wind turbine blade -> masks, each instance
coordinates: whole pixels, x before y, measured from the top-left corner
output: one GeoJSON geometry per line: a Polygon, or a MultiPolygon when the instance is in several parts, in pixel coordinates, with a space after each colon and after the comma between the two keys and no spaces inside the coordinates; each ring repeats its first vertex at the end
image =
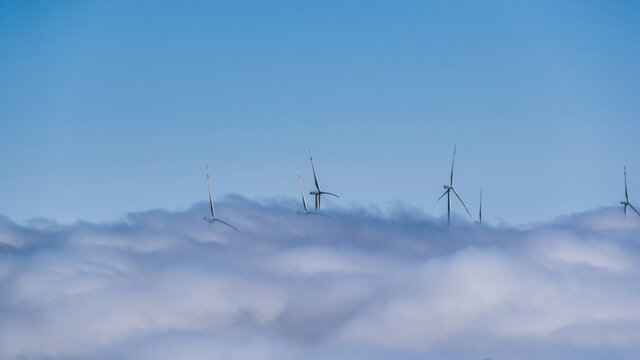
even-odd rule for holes
{"type": "Polygon", "coordinates": [[[639,213],[635,208],[636,207],[632,207],[634,206],[630,204],[628,205],[639,215],[640,215],[640,211],[639,213]]]}
{"type": "Polygon", "coordinates": [[[338,198],[341,198],[337,195],[329,192],[321,192],[321,194],[326,194],[334,196],[338,198]]]}
{"type": "Polygon", "coordinates": [[[448,190],[447,190],[435,201],[438,201],[443,197],[450,191],[448,190]]]}
{"type": "Polygon", "coordinates": [[[459,195],[453,187],[452,189],[454,193],[462,204],[469,215],[471,217],[472,217],[468,209],[464,203],[459,195]]]}
{"type": "Polygon", "coordinates": [[[213,203],[212,199],[212,195],[210,183],[210,176],[208,170],[208,163],[206,166],[206,173],[207,177],[209,194],[210,204],[210,208],[212,217],[215,218],[214,204],[213,203]]]}
{"type": "Polygon", "coordinates": [[[222,220],[216,218],[216,219],[213,220],[216,221],[217,221],[222,223],[230,227],[239,232],[239,230],[237,228],[230,224],[222,220]]]}
{"type": "Polygon", "coordinates": [[[297,167],[298,174],[297,174],[298,176],[301,193],[303,204],[306,213],[307,211],[308,213],[308,209],[305,197],[301,180],[301,176],[300,175],[299,170],[297,167]]]}
{"type": "Polygon", "coordinates": [[[479,211],[479,222],[482,223],[482,186],[480,190],[480,194],[479,211]]]}
{"type": "Polygon", "coordinates": [[[315,184],[316,187],[318,192],[322,191],[320,189],[318,180],[314,164],[310,150],[309,148],[309,151],[310,159],[314,176],[315,184]]]}
{"type": "Polygon", "coordinates": [[[624,167],[624,171],[625,185],[625,193],[626,201],[629,202],[628,191],[627,184],[626,171],[626,167],[624,167]]]}
{"type": "Polygon", "coordinates": [[[454,149],[452,163],[451,173],[450,180],[450,186],[453,186],[454,172],[454,166],[456,150],[457,145],[458,144],[454,145],[454,149]]]}

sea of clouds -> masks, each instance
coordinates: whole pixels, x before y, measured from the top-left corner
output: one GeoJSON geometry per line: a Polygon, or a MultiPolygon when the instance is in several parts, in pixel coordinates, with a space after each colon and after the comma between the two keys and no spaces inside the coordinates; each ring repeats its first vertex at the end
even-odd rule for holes
{"type": "Polygon", "coordinates": [[[156,210],[131,214],[114,223],[79,223],[64,225],[41,219],[21,225],[0,216],[0,359],[469,359],[638,359],[640,352],[640,217],[632,213],[625,217],[619,208],[606,208],[559,218],[550,222],[517,227],[477,225],[459,219],[447,230],[446,219],[429,217],[412,209],[399,210],[389,216],[361,208],[328,212],[329,217],[296,214],[297,203],[258,203],[232,196],[218,206],[218,216],[241,229],[238,233],[220,224],[209,225],[201,218],[208,213],[208,203],[196,204],[186,211],[171,212],[156,210]]]}

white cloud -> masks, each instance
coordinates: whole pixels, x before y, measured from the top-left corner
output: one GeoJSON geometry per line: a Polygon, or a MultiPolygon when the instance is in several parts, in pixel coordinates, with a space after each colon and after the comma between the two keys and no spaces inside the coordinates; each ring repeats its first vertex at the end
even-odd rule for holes
{"type": "Polygon", "coordinates": [[[219,205],[219,213],[242,229],[240,233],[215,225],[210,227],[200,219],[207,209],[202,203],[184,212],[153,211],[133,214],[118,223],[61,225],[41,220],[22,226],[0,218],[0,359],[81,359],[88,358],[171,359],[179,358],[272,359],[301,358],[533,358],[560,359],[633,358],[640,348],[640,220],[606,208],[520,229],[462,224],[449,230],[439,221],[402,215],[386,218],[359,209],[332,214],[332,218],[299,216],[285,204],[260,205],[240,198],[219,205]]]}

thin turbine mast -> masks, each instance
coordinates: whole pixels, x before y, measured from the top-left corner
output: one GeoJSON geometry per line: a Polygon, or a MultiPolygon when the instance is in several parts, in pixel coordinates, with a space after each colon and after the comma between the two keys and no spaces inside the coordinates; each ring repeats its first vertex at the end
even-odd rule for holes
{"type": "Polygon", "coordinates": [[[447,198],[448,202],[447,213],[448,226],[450,226],[451,216],[451,200],[450,189],[447,193],[447,198]]]}
{"type": "Polygon", "coordinates": [[[482,186],[480,189],[479,212],[479,221],[474,222],[476,223],[479,224],[482,224],[482,186]]]}

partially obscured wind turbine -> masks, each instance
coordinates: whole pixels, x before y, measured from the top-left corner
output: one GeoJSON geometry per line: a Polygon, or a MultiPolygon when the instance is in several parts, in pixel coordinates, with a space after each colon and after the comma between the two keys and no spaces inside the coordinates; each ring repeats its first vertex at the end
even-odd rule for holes
{"type": "Polygon", "coordinates": [[[445,195],[447,195],[448,201],[448,225],[450,225],[451,211],[451,191],[453,191],[456,196],[462,204],[470,217],[472,217],[469,211],[457,192],[456,191],[453,185],[454,173],[454,166],[456,150],[456,145],[454,145],[454,148],[452,164],[450,180],[450,185],[443,185],[446,190],[437,200],[438,201],[445,195]]]}
{"type": "Polygon", "coordinates": [[[619,203],[623,205],[624,205],[624,210],[625,216],[627,213],[627,206],[631,207],[639,216],[640,214],[640,212],[637,211],[629,201],[628,191],[627,186],[626,171],[626,167],[624,167],[625,188],[625,196],[626,200],[619,203]]]}
{"type": "Polygon", "coordinates": [[[479,220],[474,223],[481,224],[482,224],[482,186],[480,189],[480,193],[479,210],[479,220]]]}
{"type": "Polygon", "coordinates": [[[212,199],[212,195],[210,183],[210,177],[208,171],[208,164],[206,167],[206,173],[207,177],[209,194],[210,204],[211,217],[204,216],[204,220],[209,221],[209,225],[217,221],[218,222],[222,223],[232,228],[237,231],[239,231],[237,228],[230,224],[222,220],[218,219],[215,215],[214,205],[212,199]]]}
{"type": "Polygon", "coordinates": [[[299,182],[301,193],[304,210],[304,212],[300,211],[297,212],[300,214],[309,214],[309,213],[305,197],[303,188],[300,174],[299,169],[297,169],[298,171],[297,175],[298,175],[299,182]]]}
{"type": "Polygon", "coordinates": [[[316,209],[320,209],[321,196],[323,194],[331,195],[336,197],[339,198],[339,196],[335,194],[327,192],[321,191],[318,180],[310,150],[309,151],[310,159],[313,171],[314,176],[315,184],[317,190],[315,191],[310,192],[310,194],[315,196],[315,207],[316,209]]]}

